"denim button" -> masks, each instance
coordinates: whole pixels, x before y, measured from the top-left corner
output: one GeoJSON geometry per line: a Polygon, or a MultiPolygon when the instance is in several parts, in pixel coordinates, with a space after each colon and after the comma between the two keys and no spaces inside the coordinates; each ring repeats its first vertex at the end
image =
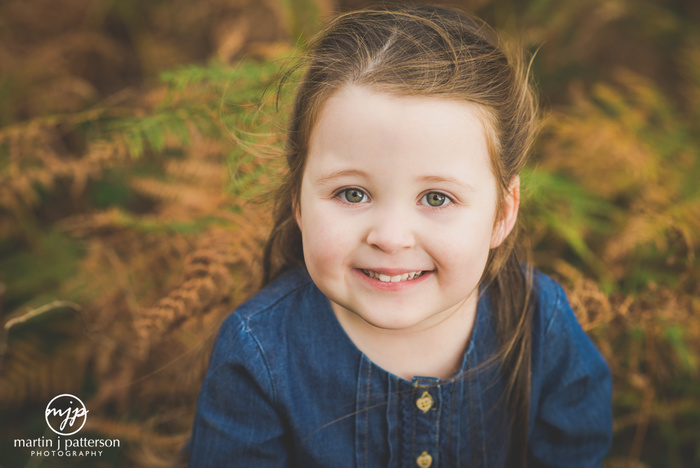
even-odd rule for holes
{"type": "Polygon", "coordinates": [[[431,455],[425,451],[424,450],[416,460],[417,465],[421,468],[429,468],[432,464],[433,459],[431,455]]]}
{"type": "Polygon", "coordinates": [[[432,397],[429,392],[425,391],[420,398],[416,401],[416,405],[421,411],[425,413],[433,407],[434,401],[432,397]]]}

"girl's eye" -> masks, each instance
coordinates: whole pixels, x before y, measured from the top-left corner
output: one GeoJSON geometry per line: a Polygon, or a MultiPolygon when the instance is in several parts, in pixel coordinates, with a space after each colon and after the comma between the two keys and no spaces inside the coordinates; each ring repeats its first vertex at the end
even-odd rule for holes
{"type": "Polygon", "coordinates": [[[439,207],[443,206],[447,204],[452,201],[447,196],[441,193],[437,192],[430,192],[424,196],[422,200],[421,199],[422,204],[427,205],[433,207],[439,207]]]}
{"type": "Polygon", "coordinates": [[[350,188],[342,191],[338,194],[344,201],[351,203],[357,203],[366,202],[368,198],[366,193],[360,189],[354,188],[350,188]]]}

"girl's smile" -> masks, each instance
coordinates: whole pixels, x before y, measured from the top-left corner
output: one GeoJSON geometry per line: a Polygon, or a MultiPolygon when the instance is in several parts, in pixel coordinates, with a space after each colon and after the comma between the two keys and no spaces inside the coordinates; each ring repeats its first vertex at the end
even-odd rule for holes
{"type": "Polygon", "coordinates": [[[383,340],[410,336],[413,343],[418,336],[423,342],[458,347],[463,352],[474,320],[478,286],[491,248],[498,246],[509,230],[508,219],[496,221],[497,187],[492,171],[485,130],[479,107],[468,102],[432,97],[399,97],[348,84],[326,102],[312,132],[296,215],[302,235],[305,263],[313,280],[330,301],[333,310],[344,329],[362,350],[365,342],[377,343],[377,333],[384,335],[383,340]]]}
{"type": "Polygon", "coordinates": [[[425,271],[422,270],[405,272],[401,273],[397,271],[392,272],[385,270],[372,270],[362,269],[362,272],[367,276],[371,278],[376,279],[382,282],[403,282],[411,280],[411,281],[424,275],[425,271]]]}
{"type": "Polygon", "coordinates": [[[402,291],[408,288],[419,286],[424,281],[428,279],[431,273],[430,271],[420,270],[384,269],[355,269],[354,273],[358,275],[371,287],[380,289],[386,291],[402,291]]]}

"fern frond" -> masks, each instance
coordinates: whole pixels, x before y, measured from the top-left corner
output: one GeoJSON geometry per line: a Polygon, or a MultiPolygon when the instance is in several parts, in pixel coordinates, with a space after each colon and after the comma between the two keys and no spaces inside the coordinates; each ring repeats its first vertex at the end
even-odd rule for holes
{"type": "Polygon", "coordinates": [[[89,349],[84,342],[68,342],[48,349],[37,335],[17,340],[13,339],[9,342],[8,351],[3,357],[0,378],[0,405],[4,407],[17,407],[27,403],[36,401],[43,402],[49,401],[55,395],[68,392],[80,393],[87,370],[91,353],[89,349]]]}
{"type": "Polygon", "coordinates": [[[188,318],[208,313],[213,306],[223,301],[228,302],[233,291],[231,269],[235,266],[240,266],[242,262],[250,264],[254,257],[246,257],[243,249],[245,244],[235,231],[225,231],[225,236],[219,231],[215,231],[201,239],[199,246],[185,261],[182,283],[153,307],[142,312],[134,327],[142,342],[147,346],[151,346],[178,326],[188,318]]]}

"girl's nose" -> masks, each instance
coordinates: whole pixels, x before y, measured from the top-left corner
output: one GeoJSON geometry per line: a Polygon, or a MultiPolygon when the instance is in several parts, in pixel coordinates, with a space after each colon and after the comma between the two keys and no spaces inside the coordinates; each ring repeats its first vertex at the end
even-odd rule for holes
{"type": "Polygon", "coordinates": [[[415,246],[415,238],[409,217],[407,213],[402,213],[398,210],[389,208],[376,213],[367,236],[367,243],[374,247],[378,248],[387,253],[392,253],[404,249],[410,248],[415,246]]]}

